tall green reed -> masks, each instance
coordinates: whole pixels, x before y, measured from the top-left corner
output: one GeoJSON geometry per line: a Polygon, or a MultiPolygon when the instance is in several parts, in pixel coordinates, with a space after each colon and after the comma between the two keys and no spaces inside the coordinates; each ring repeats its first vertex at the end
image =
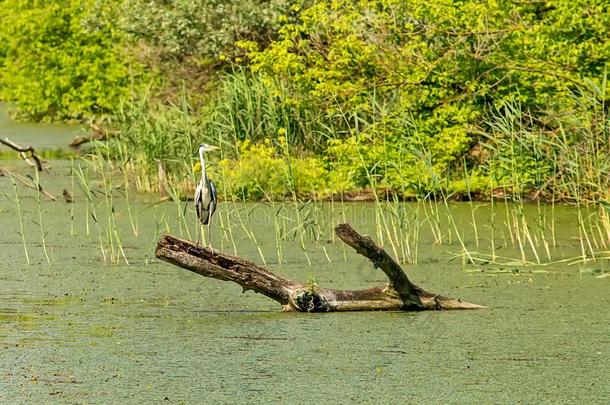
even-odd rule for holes
{"type": "MultiPolygon", "coordinates": [[[[47,232],[44,227],[43,216],[43,211],[41,201],[41,193],[37,191],[36,195],[36,199],[38,215],[38,223],[40,231],[41,243],[45,258],[50,269],[52,267],[52,263],[50,258],[46,240],[47,232]]],[[[41,190],[40,182],[40,178],[38,170],[34,169],[35,175],[36,190],[41,190]]]]}
{"type": "Polygon", "coordinates": [[[27,245],[25,235],[24,224],[21,206],[21,200],[17,190],[17,186],[15,181],[12,177],[11,180],[15,195],[15,202],[17,209],[19,221],[20,229],[20,235],[23,247],[25,259],[29,266],[30,262],[27,245]]]}

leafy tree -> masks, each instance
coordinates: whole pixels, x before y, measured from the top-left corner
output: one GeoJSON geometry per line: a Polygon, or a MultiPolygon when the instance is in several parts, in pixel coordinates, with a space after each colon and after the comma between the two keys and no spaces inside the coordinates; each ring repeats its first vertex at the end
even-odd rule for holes
{"type": "Polygon", "coordinates": [[[355,160],[367,162],[366,171],[385,179],[396,177],[412,180],[414,185],[444,178],[450,173],[464,173],[461,167],[469,150],[480,140],[479,134],[494,131],[486,124],[489,112],[502,110],[506,104],[519,103],[521,110],[532,112],[530,126],[545,129],[559,125],[551,118],[574,106],[574,95],[591,83],[603,87],[608,85],[604,78],[610,56],[610,15],[607,1],[561,0],[531,2],[392,0],[320,0],[302,12],[298,21],[286,23],[279,31],[279,39],[262,50],[252,43],[242,44],[248,50],[253,72],[278,79],[294,94],[290,103],[341,117],[335,124],[345,128],[332,133],[356,138],[343,146],[332,144],[333,150],[361,150],[355,160]],[[383,144],[383,154],[367,160],[362,155],[369,155],[383,144]],[[365,149],[354,149],[353,143],[362,145],[365,149]]]}
{"type": "Polygon", "coordinates": [[[0,3],[0,94],[2,99],[15,104],[20,115],[33,120],[48,119],[77,119],[90,116],[100,116],[114,111],[120,98],[129,94],[133,76],[138,76],[138,67],[124,57],[122,35],[113,25],[111,18],[116,1],[107,2],[104,6],[97,5],[91,0],[28,1],[20,0],[5,0],[0,3]],[[93,13],[100,13],[95,20],[97,24],[88,24],[93,13]],[[98,18],[103,14],[107,18],[98,18]]]}

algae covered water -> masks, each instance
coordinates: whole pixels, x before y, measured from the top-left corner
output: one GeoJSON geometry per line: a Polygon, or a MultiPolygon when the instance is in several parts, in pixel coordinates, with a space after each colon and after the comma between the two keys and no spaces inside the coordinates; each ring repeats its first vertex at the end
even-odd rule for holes
{"type": "MultiPolygon", "coordinates": [[[[34,192],[17,184],[17,194],[9,178],[0,178],[0,401],[7,403],[252,403],[303,403],[316,401],[334,403],[511,403],[516,402],[607,403],[610,393],[610,287],[606,260],[576,260],[582,249],[574,207],[554,206],[555,233],[551,264],[520,265],[520,249],[509,244],[510,235],[491,227],[491,206],[482,204],[474,210],[481,242],[478,248],[470,227],[472,207],[467,204],[451,204],[455,228],[441,224],[444,240],[435,244],[434,227],[422,220],[416,243],[400,248],[382,229],[374,204],[322,204],[301,206],[296,220],[288,205],[221,203],[215,222],[217,234],[213,245],[263,264],[285,277],[337,288],[361,288],[385,282],[382,272],[331,237],[332,224],[345,219],[362,232],[381,240],[390,253],[416,249],[417,264],[404,266],[412,280],[427,289],[491,307],[481,311],[403,313],[391,312],[308,314],[281,313],[278,304],[251,292],[243,294],[238,286],[205,278],[154,260],[154,245],[163,232],[195,238],[194,213],[185,201],[158,203],[158,196],[132,194],[117,181],[111,187],[90,173],[89,191],[83,190],[74,171],[79,162],[55,161],[41,179],[45,189],[60,197],[64,188],[74,195],[74,203],[40,200],[34,192]],[[491,240],[502,264],[465,260],[463,245],[490,253],[491,240]],[[465,229],[459,239],[454,230],[465,229]]],[[[1,162],[14,171],[28,171],[20,160],[1,162]]],[[[538,207],[527,207],[535,218],[538,207]]]]}

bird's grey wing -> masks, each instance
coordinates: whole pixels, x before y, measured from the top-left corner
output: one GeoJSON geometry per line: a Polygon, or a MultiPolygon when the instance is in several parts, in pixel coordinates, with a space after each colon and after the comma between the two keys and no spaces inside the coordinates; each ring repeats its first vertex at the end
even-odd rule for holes
{"type": "Polygon", "coordinates": [[[195,207],[197,216],[201,222],[204,219],[203,212],[202,188],[202,184],[200,183],[199,183],[196,188],[194,200],[195,207]]]}
{"type": "Polygon", "coordinates": [[[205,179],[200,183],[201,187],[200,210],[200,220],[202,224],[207,225],[211,216],[210,212],[212,199],[212,193],[210,187],[209,180],[205,179]]]}
{"type": "Polygon", "coordinates": [[[211,201],[210,199],[209,212],[209,218],[211,221],[211,217],[214,215],[217,205],[217,190],[215,184],[212,180],[209,180],[209,186],[211,201]]]}

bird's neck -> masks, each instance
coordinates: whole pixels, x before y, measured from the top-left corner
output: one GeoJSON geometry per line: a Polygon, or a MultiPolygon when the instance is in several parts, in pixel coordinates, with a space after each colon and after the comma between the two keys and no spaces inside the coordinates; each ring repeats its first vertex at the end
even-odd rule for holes
{"type": "Polygon", "coordinates": [[[205,179],[207,174],[206,171],[204,155],[204,151],[200,149],[199,151],[200,163],[201,167],[202,179],[205,179]]]}

